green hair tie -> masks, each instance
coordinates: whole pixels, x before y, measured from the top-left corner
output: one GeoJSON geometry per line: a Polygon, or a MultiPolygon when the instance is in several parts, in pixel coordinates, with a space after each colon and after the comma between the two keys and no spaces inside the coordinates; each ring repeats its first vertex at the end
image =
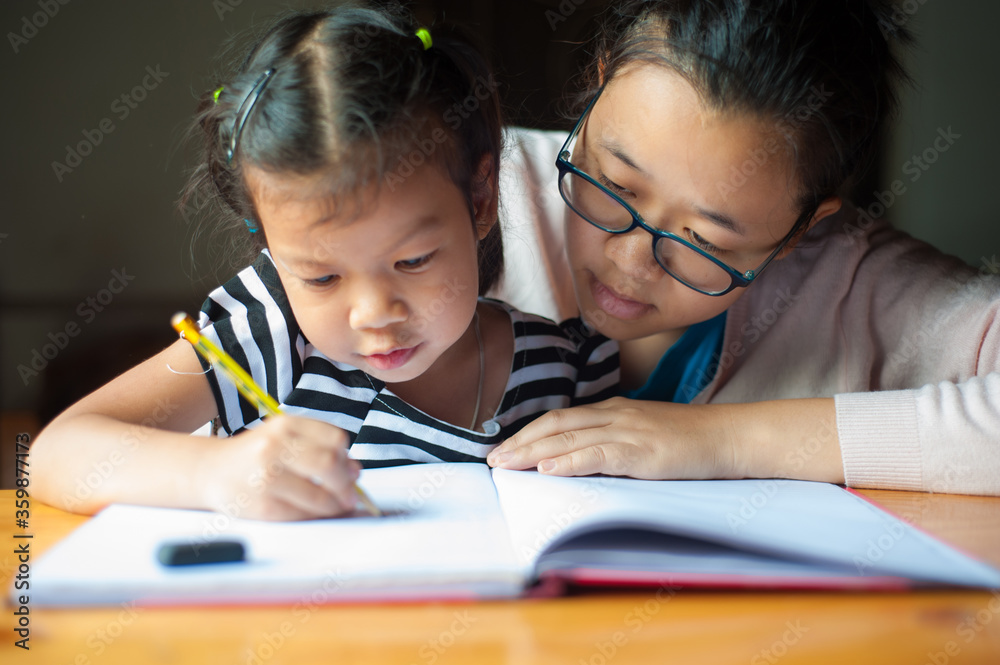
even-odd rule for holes
{"type": "Polygon", "coordinates": [[[219,97],[222,92],[223,92],[225,86],[221,86],[213,92],[213,99],[215,104],[218,104],[219,97]]]}
{"type": "Polygon", "coordinates": [[[430,32],[425,28],[419,28],[415,33],[422,43],[425,51],[431,48],[433,44],[432,38],[430,32]]]}

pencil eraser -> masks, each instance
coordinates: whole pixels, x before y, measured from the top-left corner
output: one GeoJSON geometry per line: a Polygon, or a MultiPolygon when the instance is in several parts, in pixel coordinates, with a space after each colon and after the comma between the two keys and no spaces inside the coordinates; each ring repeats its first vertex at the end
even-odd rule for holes
{"type": "Polygon", "coordinates": [[[165,566],[182,566],[218,563],[239,562],[245,560],[245,549],[243,543],[238,541],[205,541],[199,542],[180,541],[163,543],[160,547],[157,555],[160,563],[165,566]]]}

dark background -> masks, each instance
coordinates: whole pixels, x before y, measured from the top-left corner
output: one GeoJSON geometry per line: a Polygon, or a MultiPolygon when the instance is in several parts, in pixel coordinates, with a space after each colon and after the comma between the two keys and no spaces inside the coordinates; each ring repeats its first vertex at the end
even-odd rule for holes
{"type": "MultiPolygon", "coordinates": [[[[189,225],[174,203],[194,158],[180,144],[199,92],[218,85],[212,74],[221,44],[230,37],[286,8],[314,7],[318,2],[251,0],[188,0],[173,2],[6,0],[0,6],[3,151],[0,184],[0,391],[2,486],[9,485],[9,449],[16,431],[35,432],[70,402],[174,340],[168,321],[174,310],[197,311],[207,292],[231,274],[227,267],[213,265],[203,247],[192,248],[189,225]],[[72,171],[56,177],[52,162],[66,162],[67,146],[98,135],[104,118],[115,126],[72,171]],[[166,74],[126,116],[118,98],[143,82],[148,67],[166,74]],[[133,278],[98,310],[86,302],[106,290],[116,270],[133,278]],[[25,374],[33,361],[44,369],[25,374]]],[[[1000,253],[1000,229],[995,192],[1000,184],[997,73],[994,27],[1000,24],[1000,4],[981,0],[907,0],[901,4],[921,43],[908,59],[918,87],[905,95],[904,112],[892,135],[885,137],[878,168],[859,186],[855,199],[865,206],[899,179],[906,186],[885,213],[896,225],[977,266],[1000,253]],[[961,136],[914,182],[907,161],[931,147],[941,129],[961,136]]],[[[515,124],[568,130],[559,103],[585,54],[579,43],[592,33],[592,19],[607,3],[581,0],[423,1],[411,3],[426,25],[441,17],[464,25],[478,35],[497,63],[508,117],[515,124]]]]}

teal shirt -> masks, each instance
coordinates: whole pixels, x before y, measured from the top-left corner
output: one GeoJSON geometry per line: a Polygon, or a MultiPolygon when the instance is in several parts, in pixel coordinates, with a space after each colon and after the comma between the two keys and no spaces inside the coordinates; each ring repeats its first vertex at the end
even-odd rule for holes
{"type": "Polygon", "coordinates": [[[637,389],[622,392],[623,396],[634,399],[680,403],[689,403],[712,379],[718,368],[718,363],[721,353],[726,320],[726,311],[712,319],[690,326],[680,338],[666,351],[644,385],[637,389]]]}

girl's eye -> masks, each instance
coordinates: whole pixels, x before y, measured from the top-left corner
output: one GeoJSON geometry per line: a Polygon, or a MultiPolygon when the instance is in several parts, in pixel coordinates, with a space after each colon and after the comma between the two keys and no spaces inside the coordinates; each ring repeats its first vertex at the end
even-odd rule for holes
{"type": "Polygon", "coordinates": [[[434,254],[434,252],[430,253],[414,259],[397,261],[397,266],[403,270],[408,271],[414,271],[426,265],[430,261],[434,254]]]}
{"type": "Polygon", "coordinates": [[[708,241],[695,232],[689,230],[689,234],[691,242],[705,251],[714,255],[724,254],[727,251],[719,248],[708,241]]]}
{"type": "Polygon", "coordinates": [[[322,277],[313,279],[307,279],[303,280],[309,285],[318,287],[325,286],[332,284],[339,277],[336,275],[327,275],[322,277]]]}

